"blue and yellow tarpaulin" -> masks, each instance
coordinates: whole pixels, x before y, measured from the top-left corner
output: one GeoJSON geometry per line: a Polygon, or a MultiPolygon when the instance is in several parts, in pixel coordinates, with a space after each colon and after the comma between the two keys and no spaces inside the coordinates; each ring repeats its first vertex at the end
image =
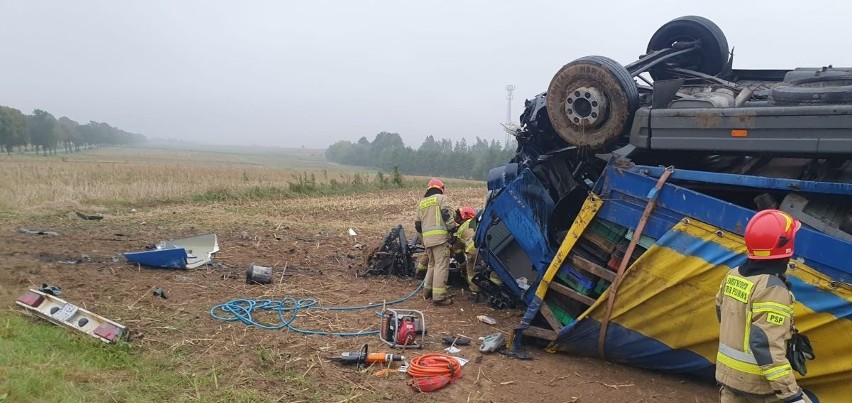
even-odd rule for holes
{"type": "MultiPolygon", "coordinates": [[[[742,237],[686,217],[680,221],[629,267],[618,291],[618,300],[613,308],[606,338],[606,358],[612,361],[651,369],[695,374],[712,379],[718,343],[719,326],[716,318],[714,297],[726,273],[746,261],[745,248],[742,237]]],[[[797,328],[811,339],[817,358],[807,362],[808,373],[798,381],[817,401],[830,402],[852,401],[852,285],[838,282],[793,258],[793,267],[787,272],[795,294],[794,315],[797,328]]],[[[596,355],[600,328],[608,296],[606,292],[574,322],[562,329],[550,349],[585,355],[596,355]]]]}

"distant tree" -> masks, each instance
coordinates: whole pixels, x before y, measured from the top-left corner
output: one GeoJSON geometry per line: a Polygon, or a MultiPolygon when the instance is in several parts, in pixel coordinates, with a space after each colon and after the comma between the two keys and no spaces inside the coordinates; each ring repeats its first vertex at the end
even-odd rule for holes
{"type": "Polygon", "coordinates": [[[66,152],[79,151],[79,147],[82,142],[82,136],[79,129],[79,123],[64,116],[58,119],[59,134],[59,138],[63,143],[66,152]]]}
{"type": "Polygon", "coordinates": [[[89,121],[91,122],[83,125],[79,125],[78,128],[81,137],[80,139],[82,144],[88,147],[96,144],[97,133],[98,127],[96,122],[89,121]]]}
{"type": "Polygon", "coordinates": [[[337,141],[325,151],[327,160],[352,165],[388,169],[394,172],[391,182],[401,184],[402,173],[411,174],[484,179],[491,168],[508,163],[514,155],[514,151],[505,148],[497,141],[489,141],[479,138],[470,146],[464,139],[454,143],[449,139],[436,140],[434,136],[427,136],[419,148],[415,150],[405,146],[399,133],[379,132],[371,143],[365,136],[361,138],[355,143],[348,141],[337,141]]]}
{"type": "Polygon", "coordinates": [[[466,139],[462,138],[462,139],[456,142],[453,151],[456,153],[468,153],[468,148],[467,144],[466,139]]]}
{"type": "Polygon", "coordinates": [[[35,109],[32,115],[25,115],[16,109],[0,105],[0,145],[7,153],[11,153],[14,147],[21,147],[29,144],[37,150],[41,149],[43,154],[50,152],[56,153],[56,146],[58,142],[62,142],[66,151],[79,150],[81,145],[97,145],[110,144],[117,145],[142,143],[148,139],[143,135],[125,131],[101,122],[92,122],[82,125],[67,117],[56,118],[51,114],[43,110],[35,109]]]}
{"type": "Polygon", "coordinates": [[[333,144],[326,149],[325,154],[325,158],[331,161],[338,162],[343,162],[352,152],[352,143],[348,141],[338,141],[333,144]]]}
{"type": "Polygon", "coordinates": [[[35,109],[32,115],[27,116],[27,125],[31,142],[36,148],[36,152],[40,146],[45,156],[48,150],[54,150],[59,137],[57,120],[53,115],[45,111],[39,109],[35,109]]]}
{"type": "Polygon", "coordinates": [[[0,143],[7,153],[11,153],[14,147],[25,146],[29,141],[29,136],[27,128],[27,118],[20,110],[4,106],[0,106],[0,143]]]}
{"type": "Polygon", "coordinates": [[[421,152],[441,152],[441,148],[440,144],[436,141],[432,135],[428,135],[418,150],[421,152]]]}

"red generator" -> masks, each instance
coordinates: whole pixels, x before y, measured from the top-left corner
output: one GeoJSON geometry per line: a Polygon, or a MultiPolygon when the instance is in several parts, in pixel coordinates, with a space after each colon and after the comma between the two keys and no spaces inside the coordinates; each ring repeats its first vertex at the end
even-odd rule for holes
{"type": "Polygon", "coordinates": [[[415,348],[419,349],[423,348],[422,336],[426,333],[426,325],[425,317],[421,311],[405,309],[392,309],[386,308],[381,314],[380,339],[386,344],[394,348],[415,348]]]}

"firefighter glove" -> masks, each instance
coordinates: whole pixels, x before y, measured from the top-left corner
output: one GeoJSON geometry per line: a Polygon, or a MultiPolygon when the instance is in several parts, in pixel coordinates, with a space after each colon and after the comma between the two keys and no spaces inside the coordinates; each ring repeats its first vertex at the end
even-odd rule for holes
{"type": "Polygon", "coordinates": [[[806,360],[811,360],[815,358],[814,351],[808,337],[800,334],[796,331],[794,331],[792,337],[788,342],[786,356],[792,368],[804,377],[807,373],[806,360]]]}

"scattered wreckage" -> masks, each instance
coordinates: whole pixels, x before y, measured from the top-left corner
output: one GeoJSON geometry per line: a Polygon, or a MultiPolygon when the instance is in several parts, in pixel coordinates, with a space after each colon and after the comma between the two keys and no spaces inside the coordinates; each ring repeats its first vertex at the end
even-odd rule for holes
{"type": "Polygon", "coordinates": [[[150,267],[176,269],[191,269],[205,265],[212,260],[212,255],[220,250],[216,234],[211,233],[191,237],[162,241],[149,250],[123,253],[124,257],[131,262],[150,267]]]}
{"type": "Polygon", "coordinates": [[[502,280],[506,289],[526,304],[527,310],[513,337],[516,348],[524,336],[548,341],[548,350],[600,356],[612,361],[650,369],[693,374],[712,381],[719,338],[713,299],[725,272],[746,261],[742,232],[755,210],[780,207],[803,222],[789,273],[795,297],[796,326],[813,341],[818,357],[800,383],[815,401],[842,401],[852,394],[852,338],[838,336],[852,333],[852,162],[852,70],[829,67],[786,70],[736,70],[723,32],[707,18],[688,16],[665,23],[651,38],[645,56],[624,66],[603,56],[584,57],[567,64],[555,74],[546,92],[527,101],[520,127],[509,128],[519,144],[513,161],[488,173],[488,200],[479,220],[475,241],[482,259],[502,280]]]}
{"type": "MultiPolygon", "coordinates": [[[[406,237],[404,229],[400,224],[389,231],[380,245],[367,255],[366,269],[356,271],[356,275],[360,276],[371,275],[393,275],[401,277],[414,277],[416,273],[416,263],[418,255],[425,252],[418,233],[411,241],[406,237]]],[[[520,300],[507,289],[489,280],[490,268],[484,264],[476,264],[477,271],[473,280],[479,287],[489,306],[496,309],[513,309],[520,305],[520,300]]],[[[450,267],[450,282],[467,284],[467,280],[460,274],[460,268],[464,266],[464,253],[451,258],[450,267]]]]}
{"type": "Polygon", "coordinates": [[[60,326],[78,331],[107,343],[115,343],[126,335],[126,327],[83,308],[68,302],[58,297],[58,287],[51,287],[44,284],[41,290],[31,289],[17,299],[16,304],[32,315],[49,321],[60,326]]]}

